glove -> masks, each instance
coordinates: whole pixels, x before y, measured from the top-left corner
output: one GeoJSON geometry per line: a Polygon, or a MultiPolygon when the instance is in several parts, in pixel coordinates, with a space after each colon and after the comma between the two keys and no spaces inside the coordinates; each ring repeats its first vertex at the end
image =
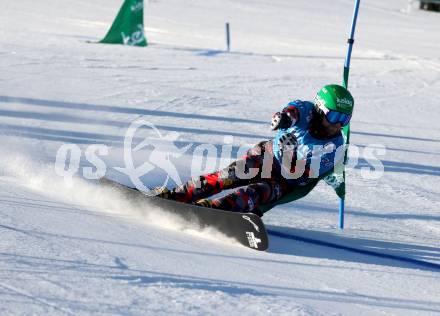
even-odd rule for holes
{"type": "Polygon", "coordinates": [[[297,140],[295,136],[291,133],[285,133],[279,138],[278,143],[279,150],[281,157],[285,151],[293,151],[295,152],[298,146],[297,140]]]}
{"type": "Polygon", "coordinates": [[[271,122],[271,130],[276,130],[281,128],[281,129],[285,128],[289,128],[293,123],[291,116],[286,112],[277,112],[273,114],[271,122]]]}

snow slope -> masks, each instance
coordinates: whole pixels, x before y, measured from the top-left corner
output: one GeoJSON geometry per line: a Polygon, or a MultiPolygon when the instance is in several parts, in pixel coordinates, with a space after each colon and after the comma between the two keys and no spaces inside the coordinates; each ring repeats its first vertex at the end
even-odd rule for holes
{"type": "MultiPolygon", "coordinates": [[[[185,225],[155,209],[139,210],[113,193],[76,178],[70,187],[54,171],[55,155],[62,144],[77,144],[82,150],[81,167],[90,166],[83,154],[91,143],[111,146],[105,159],[108,175],[127,182],[127,178],[113,168],[123,166],[124,134],[132,121],[143,116],[163,133],[179,132],[178,146],[193,144],[192,151],[174,161],[182,179],[190,177],[191,153],[198,144],[224,145],[224,137],[232,136],[234,149],[272,136],[267,124],[272,113],[294,98],[309,99],[324,84],[340,81],[347,34],[352,12],[352,1],[297,0],[249,1],[148,1],[145,10],[146,32],[151,45],[146,49],[86,43],[104,36],[122,1],[21,0],[0,2],[0,314],[143,314],[348,315],[435,315],[440,313],[439,269],[271,236],[269,251],[260,253],[241,247],[215,232],[184,230],[185,225]],[[224,53],[224,21],[232,23],[232,53],[224,53]]],[[[438,96],[440,87],[439,14],[417,10],[417,4],[404,0],[362,1],[349,84],[357,104],[352,126],[352,167],[348,170],[347,229],[337,231],[337,198],[329,187],[320,184],[307,198],[272,210],[262,218],[271,230],[440,264],[440,200],[439,175],[440,138],[438,96]],[[386,154],[378,155],[386,171],[379,179],[365,179],[363,168],[372,169],[367,150],[385,145],[386,154]]],[[[160,184],[165,177],[157,170],[145,180],[149,185],[160,184]]],[[[143,162],[148,155],[148,149],[137,152],[135,159],[143,162]]],[[[213,168],[226,163],[218,160],[213,168]]],[[[148,135],[146,130],[136,137],[148,135]]]]}

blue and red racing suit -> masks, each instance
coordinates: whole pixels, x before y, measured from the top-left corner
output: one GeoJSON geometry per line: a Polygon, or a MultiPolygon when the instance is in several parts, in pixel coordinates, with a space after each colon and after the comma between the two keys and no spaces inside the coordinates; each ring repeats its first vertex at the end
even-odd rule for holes
{"type": "Polygon", "coordinates": [[[224,169],[192,179],[183,185],[173,189],[164,196],[181,202],[192,203],[219,209],[242,212],[253,212],[261,216],[263,214],[257,209],[261,205],[276,202],[299,186],[307,184],[311,179],[316,178],[330,171],[339,160],[343,157],[344,151],[342,147],[344,140],[341,133],[330,139],[320,139],[313,137],[310,131],[310,124],[315,114],[313,102],[296,100],[288,104],[282,111],[289,114],[292,122],[287,126],[279,129],[274,139],[260,142],[252,148],[247,151],[246,155],[232,163],[224,169]],[[217,198],[206,199],[228,189],[238,189],[228,194],[217,198]],[[290,139],[290,147],[286,148],[283,142],[286,138],[290,139]],[[242,174],[249,174],[250,170],[254,171],[252,177],[243,177],[242,174]]]}

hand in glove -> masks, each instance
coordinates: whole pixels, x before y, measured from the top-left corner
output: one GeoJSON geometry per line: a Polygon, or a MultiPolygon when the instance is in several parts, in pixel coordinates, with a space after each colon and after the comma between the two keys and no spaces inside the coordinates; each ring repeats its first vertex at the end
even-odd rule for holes
{"type": "Polygon", "coordinates": [[[284,152],[288,151],[292,151],[295,152],[297,148],[298,145],[296,137],[291,133],[285,133],[280,137],[278,141],[278,145],[281,156],[282,156],[284,152]]]}
{"type": "Polygon", "coordinates": [[[273,114],[271,122],[271,130],[276,130],[282,128],[280,129],[289,128],[292,124],[293,122],[291,116],[286,112],[277,112],[273,114]]]}

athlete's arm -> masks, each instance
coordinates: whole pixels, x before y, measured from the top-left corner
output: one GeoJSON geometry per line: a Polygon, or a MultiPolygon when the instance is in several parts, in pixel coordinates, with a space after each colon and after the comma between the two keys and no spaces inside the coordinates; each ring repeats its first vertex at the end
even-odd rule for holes
{"type": "Polygon", "coordinates": [[[295,125],[295,124],[299,119],[299,115],[300,117],[299,111],[294,104],[290,104],[284,108],[281,112],[277,112],[273,114],[271,122],[271,129],[273,130],[282,129],[286,129],[291,127],[295,125]]]}

